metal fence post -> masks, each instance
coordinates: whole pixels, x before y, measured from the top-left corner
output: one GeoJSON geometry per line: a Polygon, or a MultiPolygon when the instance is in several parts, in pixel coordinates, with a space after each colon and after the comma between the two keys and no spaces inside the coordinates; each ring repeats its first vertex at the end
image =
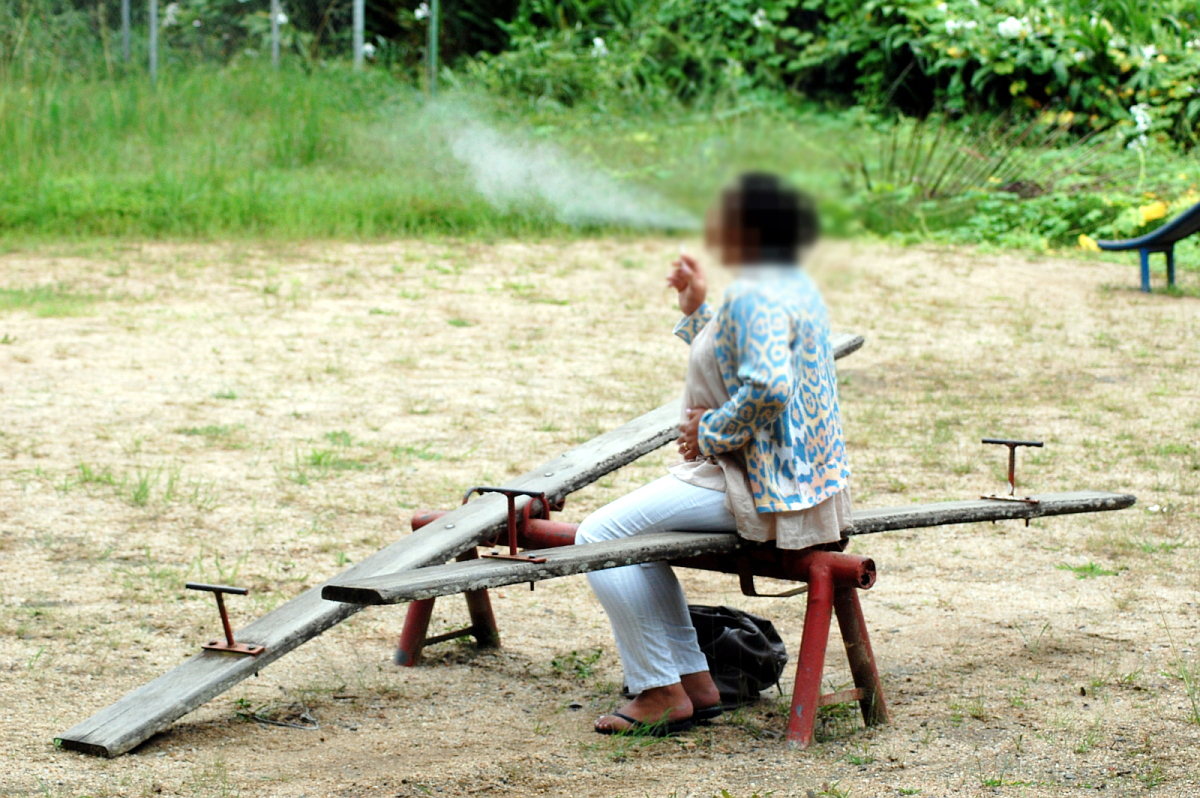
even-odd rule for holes
{"type": "Polygon", "coordinates": [[[279,66],[280,54],[280,17],[281,13],[280,0],[271,0],[270,6],[271,24],[271,50],[272,64],[273,68],[277,70],[279,66]]]}
{"type": "Polygon", "coordinates": [[[364,34],[365,18],[364,0],[353,0],[353,65],[355,69],[362,69],[364,56],[364,34]]]}
{"type": "Polygon", "coordinates": [[[123,61],[128,62],[131,57],[131,17],[130,0],[121,0],[122,51],[123,61]]]}
{"type": "Polygon", "coordinates": [[[149,72],[152,81],[156,81],[158,62],[158,0],[149,0],[148,6],[149,16],[148,26],[149,40],[149,72]]]}
{"type": "Polygon", "coordinates": [[[426,66],[427,70],[427,84],[429,88],[430,96],[436,95],[437,74],[438,66],[438,48],[439,4],[438,0],[430,0],[429,13],[426,66]]]}

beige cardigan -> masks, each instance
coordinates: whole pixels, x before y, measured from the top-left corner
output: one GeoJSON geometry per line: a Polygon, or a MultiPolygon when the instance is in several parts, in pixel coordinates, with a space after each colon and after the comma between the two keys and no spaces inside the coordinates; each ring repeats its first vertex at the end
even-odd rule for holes
{"type": "MultiPolygon", "coordinates": [[[[746,539],[762,542],[774,540],[780,549],[799,549],[840,540],[841,532],[852,524],[850,491],[848,487],[812,507],[797,511],[760,513],[756,511],[741,450],[693,461],[680,461],[670,467],[670,474],[689,484],[726,493],[725,505],[735,517],[740,535],[746,539]]],[[[684,413],[688,407],[718,408],[729,400],[729,394],[720,373],[715,353],[715,324],[704,325],[691,342],[683,401],[684,413]]]]}

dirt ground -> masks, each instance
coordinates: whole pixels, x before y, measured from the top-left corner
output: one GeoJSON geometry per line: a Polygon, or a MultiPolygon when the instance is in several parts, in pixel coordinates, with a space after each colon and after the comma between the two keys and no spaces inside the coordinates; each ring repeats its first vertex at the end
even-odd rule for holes
{"type": "MultiPolygon", "coordinates": [[[[775,695],[679,738],[648,744],[597,737],[590,722],[615,704],[622,675],[604,615],[581,577],[494,592],[504,647],[491,652],[453,643],[432,648],[416,670],[390,664],[404,608],[369,608],[183,719],[127,756],[108,761],[54,749],[54,736],[184,659],[218,631],[211,596],[184,591],[184,580],[235,582],[253,591],[229,604],[241,624],[403,535],[414,507],[453,507],[465,486],[500,482],[671,398],[680,388],[687,352],[669,333],[676,314],[661,280],[678,241],[640,239],[539,244],[101,246],[0,255],[0,289],[58,286],[41,303],[0,315],[0,795],[372,796],[447,795],[736,796],[1200,795],[1200,556],[1200,301],[1137,293],[1135,265],[961,251],[827,243],[812,262],[838,329],[865,334],[867,346],[840,365],[842,403],[860,507],[973,497],[1003,487],[1004,451],[978,443],[986,435],[1045,439],[1046,449],[1021,452],[1017,476],[1031,490],[1109,489],[1136,493],[1139,504],[1119,513],[856,538],[851,549],[875,557],[881,578],[862,598],[894,723],[869,730],[845,711],[823,715],[818,746],[800,753],[781,744],[788,698],[775,695]]],[[[773,618],[793,653],[798,649],[804,601],[742,598],[732,578],[683,572],[691,601],[734,605],[773,618]]],[[[571,497],[562,518],[572,520],[662,473],[671,453],[662,450],[571,497]]],[[[439,601],[434,632],[464,623],[461,600],[439,601]]],[[[828,686],[850,680],[837,644],[829,649],[828,686]]]]}

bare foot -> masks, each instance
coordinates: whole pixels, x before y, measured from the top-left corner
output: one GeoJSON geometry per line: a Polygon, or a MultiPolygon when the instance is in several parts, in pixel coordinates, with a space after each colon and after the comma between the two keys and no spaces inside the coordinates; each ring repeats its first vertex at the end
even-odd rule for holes
{"type": "MultiPolygon", "coordinates": [[[[693,713],[693,707],[687,693],[679,682],[665,687],[652,688],[642,692],[619,711],[630,718],[652,724],[662,721],[679,721],[689,719],[693,713]]],[[[632,727],[629,722],[614,715],[604,715],[594,724],[597,731],[609,733],[624,731],[632,727]]]]}
{"type": "Polygon", "coordinates": [[[695,710],[702,710],[721,705],[721,701],[718,689],[707,670],[681,676],[681,686],[687,694],[695,710]]]}

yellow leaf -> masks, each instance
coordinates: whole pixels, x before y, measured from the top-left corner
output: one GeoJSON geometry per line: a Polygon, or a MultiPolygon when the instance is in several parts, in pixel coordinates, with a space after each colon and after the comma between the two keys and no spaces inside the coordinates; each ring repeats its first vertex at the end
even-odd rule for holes
{"type": "Polygon", "coordinates": [[[962,48],[955,46],[950,46],[946,51],[947,55],[953,58],[959,58],[964,54],[964,50],[962,48]]]}
{"type": "Polygon", "coordinates": [[[1168,57],[1164,54],[1158,55],[1156,60],[1160,63],[1168,63],[1168,57]]]}
{"type": "Polygon", "coordinates": [[[1078,245],[1081,250],[1089,252],[1099,252],[1100,248],[1094,239],[1085,234],[1080,234],[1078,238],[1078,245]]]}
{"type": "Polygon", "coordinates": [[[1144,225],[1151,221],[1165,217],[1167,212],[1167,207],[1165,202],[1160,200],[1149,204],[1139,207],[1138,212],[1141,220],[1141,224],[1144,225]]]}

